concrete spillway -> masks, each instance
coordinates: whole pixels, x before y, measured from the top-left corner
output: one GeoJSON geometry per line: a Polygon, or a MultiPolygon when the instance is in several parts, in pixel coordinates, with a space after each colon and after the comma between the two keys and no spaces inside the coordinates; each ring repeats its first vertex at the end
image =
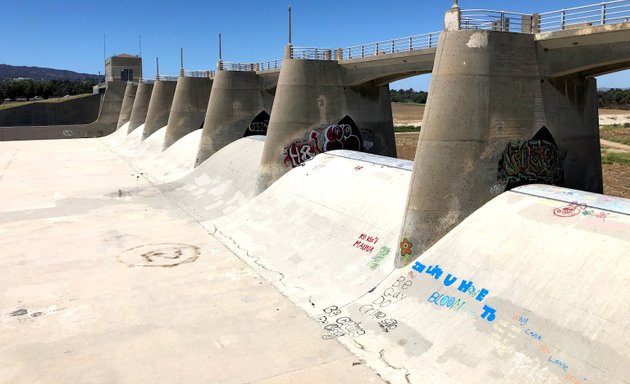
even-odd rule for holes
{"type": "Polygon", "coordinates": [[[165,149],[187,134],[195,130],[202,128],[209,100],[212,84],[211,78],[189,77],[180,76],[178,79],[168,121],[163,148],[165,149]]]}
{"type": "Polygon", "coordinates": [[[0,381],[43,382],[127,381],[306,382],[382,383],[387,382],[473,383],[624,382],[630,363],[625,335],[630,297],[622,282],[630,278],[630,201],[549,186],[529,186],[502,194],[471,215],[407,268],[395,269],[396,250],[411,251],[416,244],[399,241],[399,225],[404,211],[412,163],[348,151],[326,152],[288,172],[263,193],[254,197],[255,170],[263,147],[258,138],[243,138],[223,148],[193,171],[192,166],[201,131],[192,132],[161,153],[161,130],[142,142],[138,129],[129,135],[121,130],[107,138],[71,141],[0,142],[0,251],[11,256],[0,260],[0,360],[7,363],[0,373],[0,381]],[[181,179],[160,185],[175,175],[181,179]],[[142,362],[142,370],[128,361],[142,362]]]}
{"type": "Polygon", "coordinates": [[[168,81],[156,80],[153,85],[153,89],[151,95],[146,118],[144,125],[144,130],[142,136],[142,140],[146,139],[159,129],[165,127],[168,123],[169,116],[177,82],[175,81],[168,81]]]}
{"type": "Polygon", "coordinates": [[[249,134],[265,135],[273,101],[273,97],[269,93],[264,91],[264,80],[254,72],[238,71],[216,71],[206,113],[202,135],[196,161],[198,166],[215,153],[227,145],[249,134]],[[268,116],[260,121],[254,121],[259,114],[264,114],[268,116]]]}
{"type": "Polygon", "coordinates": [[[153,83],[141,82],[138,86],[130,117],[129,119],[128,132],[130,133],[144,123],[146,119],[153,88],[153,83]]]}
{"type": "Polygon", "coordinates": [[[47,126],[30,126],[8,127],[0,127],[0,141],[25,140],[60,139],[95,137],[107,135],[116,129],[126,85],[125,83],[117,82],[108,82],[106,90],[101,102],[98,117],[95,121],[89,124],[47,126]]]}
{"type": "Polygon", "coordinates": [[[133,109],[133,107],[138,86],[137,84],[130,82],[129,81],[126,85],[119,116],[117,125],[117,129],[123,125],[129,122],[133,109]]]}

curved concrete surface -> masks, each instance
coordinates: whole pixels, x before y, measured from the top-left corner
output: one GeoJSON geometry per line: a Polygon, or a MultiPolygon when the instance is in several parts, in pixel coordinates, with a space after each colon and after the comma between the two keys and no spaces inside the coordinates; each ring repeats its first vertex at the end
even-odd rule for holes
{"type": "Polygon", "coordinates": [[[163,149],[166,149],[178,140],[191,132],[202,128],[209,100],[212,84],[212,80],[208,78],[186,77],[179,76],[169,116],[163,149]]]}
{"type": "Polygon", "coordinates": [[[118,129],[124,124],[129,122],[133,108],[134,103],[138,85],[129,81],[126,86],[119,117],[118,119],[117,128],[118,129]]]}
{"type": "Polygon", "coordinates": [[[169,115],[174,96],[177,83],[176,81],[154,81],[153,88],[148,108],[142,139],[143,140],[149,137],[155,132],[168,124],[169,115]]]}
{"type": "Polygon", "coordinates": [[[97,120],[89,124],[71,125],[43,126],[0,127],[0,141],[29,140],[81,138],[105,136],[115,131],[119,117],[126,84],[119,82],[109,82],[101,103],[99,114],[97,120]]]}
{"type": "MultiPolygon", "coordinates": [[[[249,126],[257,115],[263,111],[270,115],[273,98],[269,93],[264,91],[264,80],[254,72],[240,71],[221,71],[216,72],[213,82],[204,123],[202,135],[196,161],[196,165],[200,164],[222,148],[231,143],[245,136],[249,126]]],[[[259,124],[262,129],[258,134],[262,135],[266,134],[266,125],[259,124]]]]}
{"type": "Polygon", "coordinates": [[[228,214],[247,203],[254,195],[254,190],[258,172],[257,166],[260,160],[264,144],[264,136],[250,136],[238,140],[224,147],[196,168],[188,175],[171,183],[160,185],[160,190],[171,199],[179,202],[179,206],[197,220],[210,220],[228,214]]]}
{"type": "Polygon", "coordinates": [[[394,176],[395,171],[379,169],[365,162],[340,160],[324,154],[285,175],[259,196],[234,213],[205,224],[226,244],[320,324],[323,337],[338,340],[390,382],[467,383],[535,383],[590,382],[623,383],[630,374],[630,352],[627,341],[630,295],[623,282],[630,276],[630,200],[541,185],[522,187],[502,194],[478,210],[423,254],[418,262],[401,269],[393,269],[396,249],[410,250],[415,245],[397,240],[395,228],[405,206],[400,194],[385,195],[372,189],[393,182],[382,180],[386,174],[407,182],[410,174],[394,176]],[[383,208],[396,201],[393,214],[383,208]],[[387,204],[377,196],[387,196],[387,204]]]}
{"type": "Polygon", "coordinates": [[[144,82],[139,84],[137,90],[129,122],[128,132],[133,131],[145,122],[152,93],[153,84],[144,82]]]}

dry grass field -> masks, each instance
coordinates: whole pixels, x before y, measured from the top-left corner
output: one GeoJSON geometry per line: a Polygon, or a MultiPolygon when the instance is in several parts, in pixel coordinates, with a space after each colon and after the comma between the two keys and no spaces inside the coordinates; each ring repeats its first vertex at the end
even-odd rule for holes
{"type": "MultiPolygon", "coordinates": [[[[602,127],[602,139],[609,143],[602,143],[604,190],[606,194],[623,197],[630,198],[630,146],[623,145],[630,141],[630,111],[621,110],[601,109],[600,114],[600,123],[607,126],[602,127]]],[[[420,126],[425,105],[412,104],[392,103],[393,118],[395,126],[420,126]]],[[[396,140],[398,157],[402,159],[414,160],[419,133],[396,133],[396,140]]]]}

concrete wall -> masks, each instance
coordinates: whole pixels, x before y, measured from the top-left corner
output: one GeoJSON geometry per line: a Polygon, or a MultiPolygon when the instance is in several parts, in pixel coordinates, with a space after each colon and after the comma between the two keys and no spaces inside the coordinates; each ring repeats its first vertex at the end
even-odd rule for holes
{"type": "Polygon", "coordinates": [[[139,84],[137,90],[129,122],[128,133],[130,133],[139,126],[144,123],[147,116],[149,104],[152,92],[153,87],[153,83],[143,83],[145,82],[139,84]]]}
{"type": "Polygon", "coordinates": [[[35,102],[30,104],[13,107],[8,109],[0,110],[0,126],[54,125],[86,124],[95,121],[98,116],[100,105],[102,95],[96,94],[68,100],[61,100],[57,102],[35,102]]]}
{"type": "Polygon", "coordinates": [[[392,157],[396,156],[392,117],[388,86],[379,86],[369,83],[353,87],[347,85],[349,81],[344,69],[336,62],[332,61],[285,59],[280,73],[261,163],[257,189],[259,193],[289,170],[319,153],[332,149],[343,149],[358,150],[392,157]],[[349,125],[353,128],[343,132],[343,128],[349,125]],[[353,124],[347,124],[349,118],[353,124]]]}
{"type": "Polygon", "coordinates": [[[441,34],[425,115],[418,145],[401,239],[413,244],[413,252],[397,258],[398,266],[411,262],[462,220],[493,197],[514,186],[530,183],[545,183],[601,193],[602,187],[595,81],[577,77],[550,80],[545,78],[533,35],[485,31],[452,31],[441,34]]]}
{"type": "Polygon", "coordinates": [[[174,81],[154,81],[153,88],[149,104],[142,137],[142,141],[147,138],[156,131],[164,127],[168,124],[168,121],[177,83],[174,81]]]}
{"type": "Polygon", "coordinates": [[[107,88],[102,100],[99,116],[95,122],[89,124],[71,125],[37,126],[9,127],[0,127],[0,141],[17,140],[65,139],[75,138],[98,137],[110,134],[115,131],[119,116],[126,84],[119,82],[108,82],[107,88]]]}
{"type": "MultiPolygon", "coordinates": [[[[210,95],[201,139],[196,161],[196,165],[200,164],[225,146],[245,136],[255,117],[262,112],[270,113],[274,97],[264,90],[264,80],[254,72],[236,71],[220,71],[216,72],[212,87],[212,91],[210,95]]],[[[255,123],[255,134],[266,135],[267,124],[261,123],[255,123]]]]}
{"type": "Polygon", "coordinates": [[[202,128],[209,100],[212,84],[212,80],[208,78],[186,77],[179,76],[168,121],[164,142],[163,149],[166,149],[176,141],[192,131],[202,128]]]}
{"type": "Polygon", "coordinates": [[[126,85],[124,96],[117,124],[117,129],[126,123],[129,122],[133,108],[135,97],[137,91],[138,85],[135,83],[128,82],[126,85]]]}

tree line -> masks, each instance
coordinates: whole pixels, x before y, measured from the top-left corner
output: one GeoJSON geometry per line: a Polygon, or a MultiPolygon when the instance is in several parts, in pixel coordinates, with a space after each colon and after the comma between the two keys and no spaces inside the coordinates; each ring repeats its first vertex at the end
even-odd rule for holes
{"type": "Polygon", "coordinates": [[[52,97],[62,97],[66,95],[75,95],[87,93],[92,93],[92,89],[94,85],[98,84],[98,81],[93,79],[81,80],[83,81],[59,80],[22,80],[0,81],[0,103],[7,99],[14,101],[18,99],[23,99],[30,100],[37,96],[46,99],[52,97]]]}

